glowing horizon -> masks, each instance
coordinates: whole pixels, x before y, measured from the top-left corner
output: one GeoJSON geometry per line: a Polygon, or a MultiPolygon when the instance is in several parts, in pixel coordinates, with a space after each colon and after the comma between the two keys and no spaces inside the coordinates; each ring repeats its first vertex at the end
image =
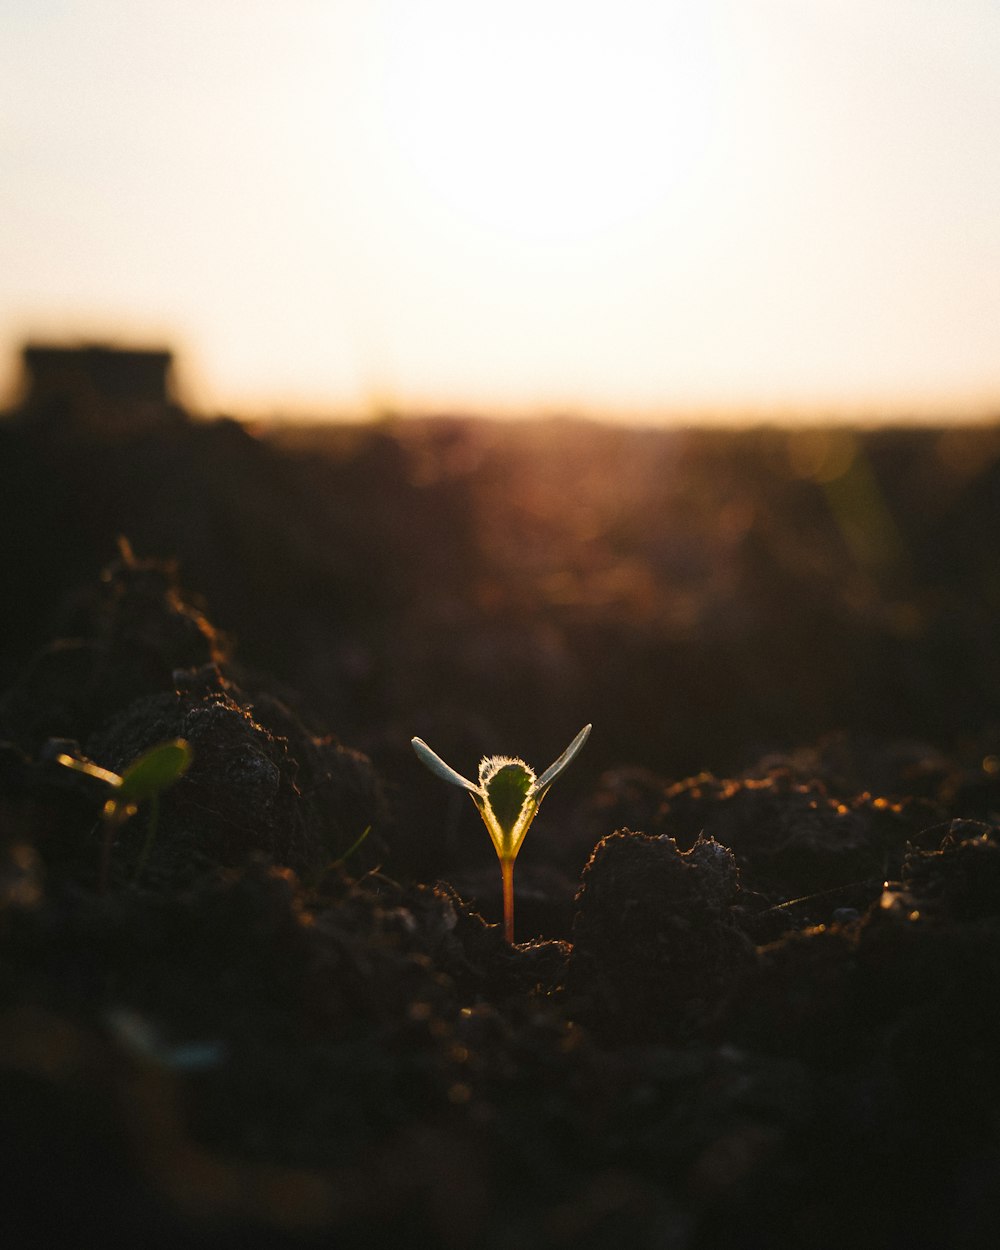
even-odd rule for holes
{"type": "Polygon", "coordinates": [[[992,151],[1000,126],[1000,12],[990,0],[968,0],[947,10],[926,0],[747,0],[582,2],[510,0],[500,9],[470,0],[302,0],[173,4],[2,0],[7,34],[0,55],[8,103],[0,143],[5,228],[0,234],[0,397],[10,396],[23,340],[160,342],[175,349],[182,392],[196,410],[303,415],[397,411],[573,412],[614,417],[979,416],[1000,413],[1000,164],[992,151]]]}

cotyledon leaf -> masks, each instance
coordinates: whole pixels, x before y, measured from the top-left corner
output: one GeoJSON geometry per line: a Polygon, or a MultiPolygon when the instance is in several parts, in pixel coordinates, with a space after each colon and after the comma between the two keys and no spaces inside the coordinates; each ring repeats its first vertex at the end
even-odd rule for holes
{"type": "Polygon", "coordinates": [[[570,744],[554,763],[539,776],[533,787],[534,794],[546,790],[561,773],[568,766],[583,747],[592,729],[592,724],[587,724],[576,736],[570,744]]]}
{"type": "Polygon", "coordinates": [[[433,772],[448,783],[473,792],[479,792],[479,787],[460,774],[446,763],[418,737],[414,737],[411,741],[415,752],[422,762],[433,772]]]}
{"type": "Polygon", "coordinates": [[[179,779],[188,770],[193,757],[190,745],[182,738],[169,742],[162,743],[142,755],[126,769],[122,776],[119,791],[120,799],[127,803],[139,803],[160,793],[179,779]]]}

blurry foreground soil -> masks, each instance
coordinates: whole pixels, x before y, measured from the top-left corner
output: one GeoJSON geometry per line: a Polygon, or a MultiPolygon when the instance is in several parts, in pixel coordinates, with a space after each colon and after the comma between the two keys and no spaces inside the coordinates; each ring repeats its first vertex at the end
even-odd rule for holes
{"type": "Polygon", "coordinates": [[[99,441],[34,419],[0,424],[0,691],[0,1172],[11,1245],[95,1242],[171,1247],[407,1245],[509,1247],[994,1247],[1000,1160],[995,1020],[1000,1017],[1000,569],[1000,433],[996,430],[653,432],[554,422],[522,427],[440,420],[254,436],[234,422],[190,423],[99,441]],[[517,946],[501,940],[497,862],[471,803],[419,767],[408,742],[417,733],[466,774],[484,753],[513,752],[544,768],[587,720],[593,738],[547,800],[517,863],[517,946]],[[98,889],[101,784],[56,762],[70,752],[119,773],[154,744],[181,736],[193,746],[192,769],[164,796],[149,858],[145,807],[117,835],[109,891],[98,889]]]}

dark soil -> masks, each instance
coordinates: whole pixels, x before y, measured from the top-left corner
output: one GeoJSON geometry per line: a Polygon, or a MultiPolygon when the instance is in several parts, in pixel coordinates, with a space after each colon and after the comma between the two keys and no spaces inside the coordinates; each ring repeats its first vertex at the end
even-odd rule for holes
{"type": "Polygon", "coordinates": [[[1000,446],[995,430],[868,435],[828,481],[811,443],[786,448],[783,434],[661,435],[561,426],[512,432],[448,422],[257,441],[233,423],[185,425],[127,440],[87,441],[22,416],[0,427],[5,596],[0,744],[0,1162],[5,1240],[14,1246],[535,1248],[629,1246],[674,1250],[892,1246],[989,1250],[998,1244],[1000,1161],[1000,659],[995,562],[1000,446]],[[418,733],[467,774],[482,753],[517,752],[542,767],[591,719],[593,739],[547,799],[516,868],[518,945],[502,941],[497,861],[472,804],[419,767],[407,740],[418,733]],[[177,737],[192,744],[192,768],[163,796],[150,855],[148,803],[117,832],[109,889],[99,889],[103,783],[57,762],[66,753],[120,773],[148,748],[177,737]],[[878,515],[848,509],[858,456],[885,489],[878,515]]]}

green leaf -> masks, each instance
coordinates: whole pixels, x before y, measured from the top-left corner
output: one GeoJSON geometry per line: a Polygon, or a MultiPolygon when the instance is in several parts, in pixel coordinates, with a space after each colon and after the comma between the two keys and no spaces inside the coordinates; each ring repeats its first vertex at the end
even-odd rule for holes
{"type": "Polygon", "coordinates": [[[177,781],[188,770],[193,758],[193,753],[188,743],[182,738],[156,746],[141,756],[127,768],[122,776],[119,793],[120,801],[135,804],[157,795],[177,781]]]}
{"type": "Polygon", "coordinates": [[[502,766],[485,785],[489,805],[501,829],[508,835],[515,825],[521,813],[533,779],[531,774],[522,764],[513,763],[502,766]]]}
{"type": "Polygon", "coordinates": [[[347,850],[333,861],[331,866],[345,863],[363,844],[372,830],[372,825],[369,824],[347,850]]]}

